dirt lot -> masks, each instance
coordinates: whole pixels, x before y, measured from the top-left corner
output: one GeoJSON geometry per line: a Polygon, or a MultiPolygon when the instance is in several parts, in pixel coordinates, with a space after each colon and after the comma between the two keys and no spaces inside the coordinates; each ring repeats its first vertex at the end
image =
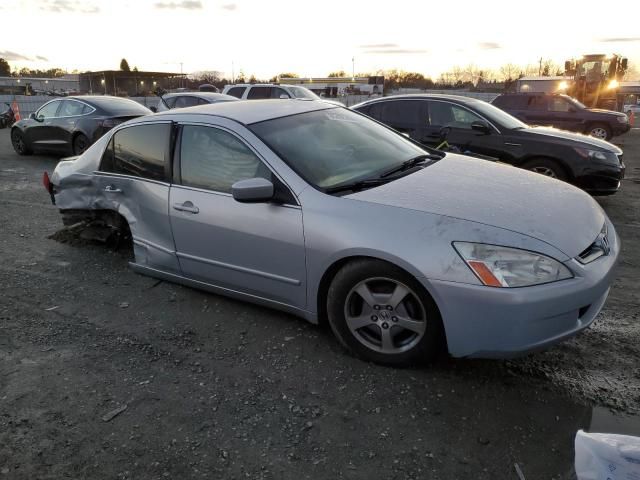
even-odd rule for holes
{"type": "Polygon", "coordinates": [[[368,364],[346,355],[327,330],[281,313],[140,276],[127,269],[126,253],[115,253],[100,245],[64,243],[47,238],[61,228],[59,217],[40,183],[43,170],[53,171],[57,159],[40,156],[20,158],[12,152],[5,129],[0,134],[0,478],[21,479],[184,479],[188,478],[317,479],[485,479],[518,478],[513,465],[517,462],[527,479],[572,478],[573,438],[577,429],[590,427],[592,416],[628,424],[640,405],[640,307],[640,130],[636,129],[617,142],[624,147],[628,171],[620,193],[600,200],[624,241],[618,277],[606,307],[594,325],[577,338],[545,352],[510,361],[441,360],[434,366],[410,370],[394,370],[368,364]]]}

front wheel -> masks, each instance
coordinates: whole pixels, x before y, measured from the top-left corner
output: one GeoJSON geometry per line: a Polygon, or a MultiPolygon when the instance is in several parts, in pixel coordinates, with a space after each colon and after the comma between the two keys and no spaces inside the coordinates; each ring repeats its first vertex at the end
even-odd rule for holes
{"type": "Polygon", "coordinates": [[[442,324],[439,312],[433,300],[420,284],[410,275],[398,267],[379,260],[360,260],[349,263],[338,272],[333,280],[328,292],[327,307],[329,322],[335,335],[346,348],[361,358],[385,365],[400,366],[423,363],[433,359],[437,355],[442,337],[442,324]]]}
{"type": "Polygon", "coordinates": [[[29,155],[33,152],[27,145],[26,141],[22,132],[15,127],[11,132],[11,139],[12,145],[14,149],[18,155],[29,155]]]}
{"type": "Polygon", "coordinates": [[[81,134],[77,134],[73,141],[73,151],[74,155],[81,155],[90,145],[89,139],[84,134],[80,133],[81,134]]]}
{"type": "Polygon", "coordinates": [[[549,159],[542,158],[538,159],[533,159],[528,161],[522,165],[522,168],[553,178],[564,181],[568,181],[568,176],[562,166],[557,162],[549,159]]]}
{"type": "Polygon", "coordinates": [[[608,140],[612,138],[611,129],[605,124],[601,124],[600,123],[596,124],[590,125],[587,132],[590,136],[604,140],[608,140]]]}

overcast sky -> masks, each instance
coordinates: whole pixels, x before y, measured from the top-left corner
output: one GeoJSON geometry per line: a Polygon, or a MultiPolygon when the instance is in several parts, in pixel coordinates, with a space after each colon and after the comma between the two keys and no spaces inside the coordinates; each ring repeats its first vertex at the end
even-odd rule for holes
{"type": "Polygon", "coordinates": [[[531,0],[527,2],[484,0],[427,1],[263,0],[0,0],[2,35],[0,53],[13,67],[50,68],[89,70],[117,69],[121,58],[126,57],[131,67],[137,66],[140,70],[179,71],[181,61],[185,72],[218,70],[230,75],[234,63],[236,76],[241,69],[246,74],[266,78],[281,72],[296,72],[303,76],[324,76],[334,70],[343,69],[350,73],[354,56],[356,72],[395,68],[423,73],[434,77],[456,65],[464,66],[470,63],[483,68],[496,68],[503,63],[534,64],[541,57],[552,59],[562,65],[565,59],[588,53],[621,53],[637,65],[640,61],[640,0],[594,1],[531,0]],[[611,10],[603,11],[605,5],[611,5],[611,10]]]}

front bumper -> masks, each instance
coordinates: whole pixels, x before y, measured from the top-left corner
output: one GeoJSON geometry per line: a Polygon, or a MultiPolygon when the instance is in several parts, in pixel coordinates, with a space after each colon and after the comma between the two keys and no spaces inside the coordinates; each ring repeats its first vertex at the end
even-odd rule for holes
{"type": "Polygon", "coordinates": [[[618,124],[613,126],[612,131],[612,136],[618,136],[630,131],[631,127],[630,123],[626,123],[624,124],[620,123],[618,124]]]}
{"type": "Polygon", "coordinates": [[[620,165],[594,165],[585,169],[578,177],[577,175],[573,184],[593,195],[609,195],[617,192],[624,177],[626,168],[625,164],[621,161],[620,165]]]}
{"type": "Polygon", "coordinates": [[[601,257],[586,265],[572,259],[564,263],[574,272],[575,278],[548,284],[518,288],[498,288],[442,281],[431,281],[426,286],[432,293],[440,309],[445,330],[449,352],[454,357],[500,358],[517,356],[549,346],[574,335],[591,324],[605,303],[613,277],[619,252],[619,241],[613,226],[609,223],[609,240],[611,248],[609,255],[601,257]]]}

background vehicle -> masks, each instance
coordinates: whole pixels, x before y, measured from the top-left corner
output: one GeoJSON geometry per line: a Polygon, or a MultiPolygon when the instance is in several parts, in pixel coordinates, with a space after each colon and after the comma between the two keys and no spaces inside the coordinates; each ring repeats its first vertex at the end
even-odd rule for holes
{"type": "Polygon", "coordinates": [[[326,317],[340,342],[361,358],[385,364],[404,365],[432,359],[444,345],[453,356],[501,357],[538,349],[571,336],[591,324],[607,297],[620,247],[615,229],[597,203],[583,192],[567,184],[504,165],[428,150],[364,115],[320,101],[227,102],[145,117],[126,123],[95,144],[77,160],[60,162],[46,186],[64,217],[84,214],[132,231],[135,259],[130,265],[137,272],[251,301],[297,314],[314,323],[326,317]]]}
{"type": "Polygon", "coordinates": [[[222,93],[236,97],[243,100],[266,99],[280,99],[295,98],[312,99],[316,100],[321,99],[316,94],[304,87],[291,85],[259,84],[238,84],[234,85],[229,85],[225,86],[222,93]]]}
{"type": "Polygon", "coordinates": [[[159,100],[158,104],[153,111],[159,112],[175,108],[181,108],[227,101],[237,101],[238,99],[232,96],[219,93],[210,92],[206,92],[191,92],[169,93],[162,95],[159,100]]]}
{"type": "Polygon", "coordinates": [[[526,93],[519,93],[515,94],[504,94],[497,97],[490,103],[531,125],[551,126],[565,130],[588,134],[597,138],[608,140],[615,136],[628,132],[630,128],[629,120],[626,114],[608,110],[586,108],[582,103],[564,94],[526,93]]]}
{"type": "Polygon", "coordinates": [[[603,108],[613,110],[617,108],[617,93],[619,83],[623,78],[628,66],[627,59],[615,54],[611,55],[599,54],[589,54],[577,59],[565,61],[565,75],[573,75],[573,81],[568,85],[567,94],[591,108],[603,108]]]}
{"type": "Polygon", "coordinates": [[[634,114],[636,118],[638,118],[640,114],[640,104],[628,104],[623,106],[623,112],[629,116],[632,112],[634,114]]]}
{"type": "Polygon", "coordinates": [[[118,97],[104,96],[76,96],[53,100],[46,103],[28,118],[15,123],[11,131],[11,141],[16,152],[21,155],[28,155],[37,150],[46,151],[63,155],[79,155],[111,128],[130,119],[149,114],[151,110],[132,100],[118,97]]]}
{"type": "Polygon", "coordinates": [[[15,121],[15,115],[11,106],[9,103],[6,103],[7,109],[1,112],[0,113],[0,129],[6,128],[12,126],[15,121]]]}
{"type": "Polygon", "coordinates": [[[427,146],[436,147],[441,140],[441,128],[446,127],[450,128],[447,138],[448,143],[461,149],[496,158],[503,162],[566,181],[582,188],[593,194],[611,194],[616,192],[624,175],[624,165],[622,161],[622,150],[608,142],[579,134],[541,127],[532,128],[497,107],[482,101],[466,97],[447,95],[402,95],[371,100],[352,107],[427,146]]]}

